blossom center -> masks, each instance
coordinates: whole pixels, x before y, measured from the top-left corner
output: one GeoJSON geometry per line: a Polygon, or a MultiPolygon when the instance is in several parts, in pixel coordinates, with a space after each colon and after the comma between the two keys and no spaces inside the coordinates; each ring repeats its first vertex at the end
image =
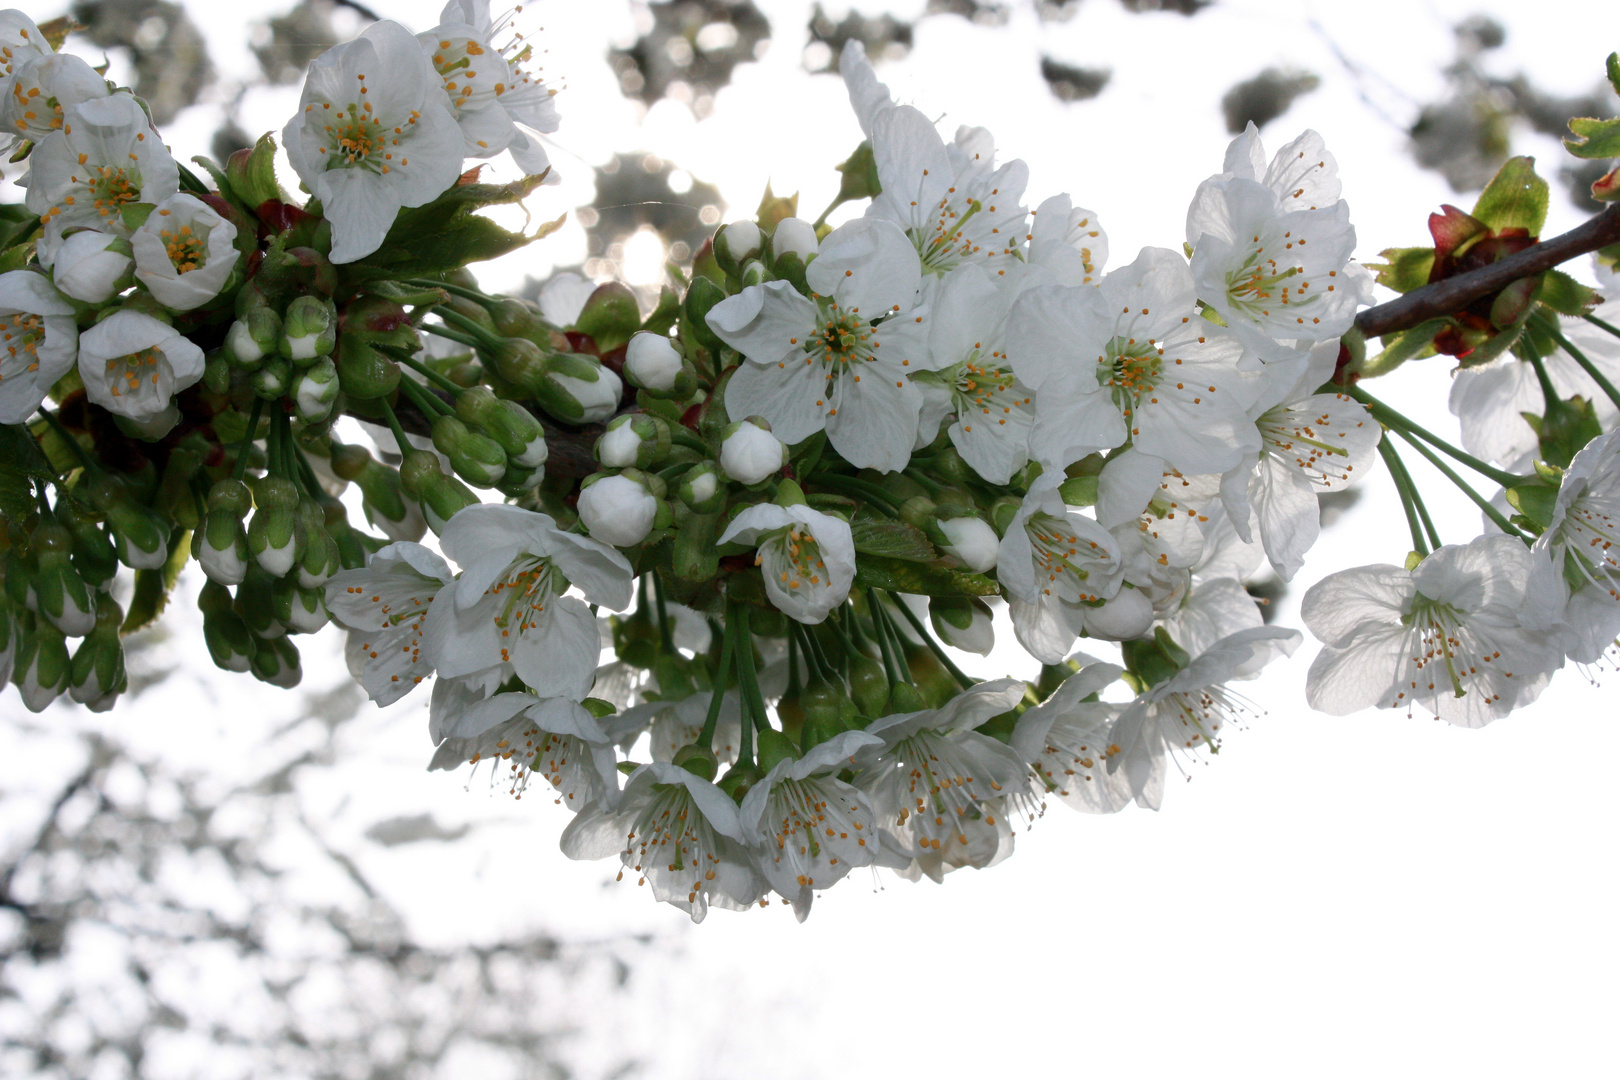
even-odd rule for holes
{"type": "Polygon", "coordinates": [[[1101,598],[1084,590],[1083,583],[1089,579],[1089,570],[1085,562],[1099,558],[1101,554],[1095,541],[1081,541],[1066,519],[1051,514],[1035,513],[1026,520],[1025,528],[1033,549],[1034,564],[1039,574],[1046,574],[1046,583],[1040,586],[1044,595],[1051,595],[1055,588],[1060,599],[1072,602],[1096,602],[1101,598]],[[1085,554],[1081,555],[1083,543],[1085,554]]]}
{"type": "Polygon", "coordinates": [[[805,345],[806,352],[829,368],[829,377],[834,376],[841,366],[847,368],[851,363],[871,360],[873,329],[855,311],[843,312],[834,301],[823,321],[805,345]]]}
{"type": "Polygon", "coordinates": [[[183,274],[196,269],[207,262],[207,237],[194,231],[190,224],[182,224],[177,231],[161,230],[160,235],[169,258],[178,273],[183,274]]]}
{"type": "Polygon", "coordinates": [[[38,346],[44,335],[44,321],[41,315],[27,313],[17,313],[0,323],[0,346],[5,349],[6,359],[13,362],[13,373],[16,373],[15,363],[20,361],[25,364],[24,370],[28,372],[36,371],[38,367],[37,352],[38,346]]]}
{"type": "MultiPolygon", "coordinates": [[[[788,590],[797,590],[806,585],[820,586],[826,569],[818,543],[808,527],[802,524],[797,524],[780,532],[772,544],[783,558],[775,561],[779,582],[788,590]]],[[[763,554],[756,554],[755,565],[763,564],[763,554]]]]}
{"type": "Polygon", "coordinates": [[[1005,426],[1014,408],[1030,404],[1031,399],[1014,391],[1015,378],[1003,352],[993,350],[985,357],[977,346],[971,355],[955,367],[951,385],[954,406],[966,432],[973,432],[972,421],[984,418],[981,422],[987,424],[993,420],[996,426],[1005,426]]]}
{"type": "Polygon", "coordinates": [[[1620,600],[1620,590],[1612,578],[1620,572],[1620,558],[1616,551],[1616,544],[1620,542],[1620,529],[1614,515],[1606,511],[1599,499],[1591,498],[1590,489],[1572,502],[1558,531],[1558,539],[1573,558],[1569,560],[1580,575],[1610,594],[1611,598],[1620,600]]]}
{"type": "Polygon", "coordinates": [[[124,390],[132,394],[138,393],[143,376],[148,376],[155,387],[159,381],[158,363],[163,354],[156,346],[107,360],[105,378],[112,396],[119,397],[124,392],[119,385],[121,380],[126,384],[124,390]]]}
{"type": "MultiPolygon", "coordinates": [[[[119,214],[125,205],[139,201],[140,193],[140,182],[138,173],[112,166],[97,166],[87,185],[96,212],[104,219],[119,214]]],[[[68,205],[72,204],[72,195],[63,201],[68,205]]]]}
{"type": "Polygon", "coordinates": [[[930,218],[922,228],[908,230],[918,250],[924,273],[945,274],[981,250],[972,238],[963,236],[963,229],[983,208],[983,203],[976,198],[959,196],[954,187],[935,206],[930,218]]]}
{"type": "Polygon", "coordinates": [[[1163,369],[1163,351],[1151,338],[1143,342],[1137,339],[1115,337],[1108,345],[1104,355],[1098,357],[1097,378],[1100,386],[1108,387],[1117,406],[1128,416],[1139,406],[1143,397],[1149,395],[1157,387],[1163,369]]]}
{"type": "MultiPolygon", "coordinates": [[[[1280,265],[1275,257],[1265,257],[1266,246],[1261,244],[1261,236],[1253,237],[1254,246],[1241,265],[1226,275],[1228,297],[1233,306],[1254,317],[1270,317],[1274,307],[1294,309],[1307,305],[1319,297],[1309,293],[1310,281],[1303,279],[1303,267],[1296,265],[1280,265]]],[[[1280,240],[1286,251],[1304,240],[1292,240],[1291,231],[1280,240]]]]}

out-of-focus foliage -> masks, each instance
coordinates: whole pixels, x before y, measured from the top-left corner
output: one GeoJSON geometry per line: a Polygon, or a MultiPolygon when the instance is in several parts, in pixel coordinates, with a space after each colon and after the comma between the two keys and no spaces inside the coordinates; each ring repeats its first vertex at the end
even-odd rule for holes
{"type": "MultiPolygon", "coordinates": [[[[11,793],[10,820],[27,820],[0,863],[0,1075],[11,1077],[460,1077],[473,1065],[515,1076],[563,1077],[554,1046],[565,1022],[564,997],[613,992],[630,974],[621,947],[569,945],[541,932],[454,945],[422,942],[362,865],[365,843],[335,841],[310,790],[354,748],[343,739],[363,699],[357,687],[344,683],[334,691],[305,693],[285,724],[244,712],[241,725],[263,727],[220,767],[184,768],[126,744],[113,726],[83,725],[69,738],[60,729],[77,723],[65,706],[32,722],[8,713],[2,734],[8,745],[55,746],[59,785],[32,802],[11,793]]],[[[379,821],[366,837],[385,846],[458,839],[467,828],[447,829],[428,816],[379,821]]],[[[188,674],[154,669],[150,655],[156,632],[130,639],[131,699],[155,685],[175,694],[188,674]]]]}
{"type": "Polygon", "coordinates": [[[251,43],[253,51],[268,81],[278,84],[294,84],[302,78],[309,63],[339,40],[331,20],[332,4],[326,0],[303,0],[285,14],[273,17],[254,29],[251,43]]]}
{"type": "MultiPolygon", "coordinates": [[[[1410,132],[1414,157],[1420,166],[1440,172],[1456,192],[1481,190],[1512,153],[1511,135],[1516,125],[1527,125],[1536,132],[1561,138],[1567,134],[1569,118],[1601,114],[1609,107],[1607,92],[1597,92],[1567,98],[1541,91],[1521,73],[1505,79],[1486,72],[1484,56],[1506,42],[1506,29],[1487,16],[1472,16],[1455,26],[1457,58],[1445,69],[1450,91],[1445,100],[1424,106],[1410,132]]],[[[1599,204],[1589,198],[1590,185],[1607,171],[1601,162],[1563,163],[1558,173],[1574,203],[1594,211],[1599,204]]]]}
{"type": "Polygon", "coordinates": [[[809,24],[810,40],[805,50],[804,63],[807,71],[838,73],[840,56],[844,45],[853,40],[860,41],[874,61],[900,58],[908,52],[913,40],[913,27],[886,14],[870,17],[852,10],[841,19],[835,21],[818,2],[813,8],[809,24]]]}
{"type": "Polygon", "coordinates": [[[136,75],[132,89],[147,102],[155,125],[167,124],[183,108],[192,103],[215,79],[215,70],[209,58],[204,37],[180,4],[162,0],[81,0],[72,7],[72,16],[84,27],[83,34],[103,49],[121,47],[129,49],[136,75]]]}
{"type": "Polygon", "coordinates": [[[728,82],[736,65],[761,57],[770,40],[770,23],[750,0],[666,0],[637,7],[639,39],[627,49],[611,51],[608,60],[617,73],[624,93],[650,104],[668,96],[689,104],[700,118],[710,111],[714,93],[728,82]]]}
{"type": "Polygon", "coordinates": [[[587,230],[589,256],[614,258],[613,248],[644,227],[657,232],[675,261],[683,261],[699,248],[720,220],[724,205],[717,187],[692,178],[675,164],[648,154],[616,156],[595,172],[597,196],[592,206],[580,211],[580,220],[587,230]]]}
{"type": "Polygon", "coordinates": [[[1296,98],[1317,88],[1320,82],[1318,76],[1307,71],[1269,67],[1252,78],[1236,84],[1222,97],[1221,104],[1228,133],[1241,133],[1251,121],[1260,128],[1284,113],[1296,98]]]}
{"type": "Polygon", "coordinates": [[[1044,55],[1040,67],[1041,73],[1056,97],[1064,101],[1078,101],[1096,97],[1105,87],[1111,76],[1110,69],[1095,69],[1066,64],[1044,55]]]}

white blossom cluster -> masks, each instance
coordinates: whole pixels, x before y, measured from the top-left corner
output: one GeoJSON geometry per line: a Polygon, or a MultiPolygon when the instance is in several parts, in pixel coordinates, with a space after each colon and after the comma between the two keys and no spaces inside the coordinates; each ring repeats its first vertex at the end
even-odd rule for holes
{"type": "MultiPolygon", "coordinates": [[[[1310,670],[1306,698],[1324,712],[1421,706],[1447,722],[1478,727],[1534,699],[1566,659],[1596,664],[1620,633],[1620,449],[1610,449],[1620,406],[1620,299],[1601,306],[1547,357],[1506,356],[1462,371],[1452,396],[1465,451],[1440,441],[1354,387],[1357,312],[1373,298],[1332,156],[1310,130],[1268,156],[1252,124],[1192,195],[1181,249],[1147,248],[1114,270],[1098,215],[1059,193],[1028,209],[1024,162],[1000,163],[989,131],[962,126],[948,142],[920,109],[895,102],[856,43],[840,59],[872,176],[865,214],[832,228],[784,214],[726,225],[688,282],[683,319],[646,320],[609,287],[559,278],[533,309],[430,275],[363,290],[246,285],[264,241],[242,206],[204,188],[171,158],[136,99],[51,47],[25,15],[0,12],[3,139],[34,143],[24,184],[42,227],[32,267],[0,275],[0,424],[25,424],[75,364],[89,400],[150,442],[182,420],[174,395],[204,378],[204,352],[188,335],[211,316],[236,372],[216,366],[220,414],[252,401],[232,473],[209,488],[194,543],[217,606],[241,632],[215,661],[247,671],[257,639],[341,625],[351,671],[377,704],[392,704],[430,678],[431,769],[503,763],[514,795],[541,776],[574,815],[561,844],[572,858],[609,858],[690,916],[782,900],[804,919],[816,895],[863,866],[916,878],[999,863],[1050,798],[1092,814],[1159,805],[1171,767],[1210,751],[1252,708],[1234,687],[1298,648],[1300,632],[1266,625],[1245,583],[1264,562],[1286,583],[1320,535],[1319,495],[1355,485],[1382,454],[1400,488],[1416,549],[1405,562],[1331,574],[1305,593],[1302,619],[1324,646],[1310,670]],[[1505,486],[1479,539],[1444,547],[1388,441],[1389,431],[1436,446],[1505,486]],[[294,418],[386,536],[338,550],[294,418]],[[341,387],[385,413],[404,462],[393,473],[323,429],[341,387]],[[995,645],[990,602],[1005,603],[1017,643],[1043,667],[1038,680],[966,677],[934,640],[985,656],[995,645]],[[547,479],[547,436],[519,395],[576,433],[598,424],[591,475],[547,479]],[[491,386],[453,382],[417,329],[477,355],[491,386]],[[1551,394],[1589,426],[1562,469],[1545,461],[1554,432],[1551,394]],[[264,403],[274,404],[263,477],[243,481],[264,403]],[[396,387],[434,433],[415,447],[388,401],[396,387]],[[270,354],[309,373],[294,387],[258,371],[270,354]],[[1120,664],[1076,652],[1081,638],[1118,643],[1120,664]],[[469,487],[499,489],[516,503],[485,503],[469,487]]],[[[295,219],[319,224],[325,270],[388,256],[401,211],[432,205],[457,184],[464,161],[509,151],[533,181],[548,166],[538,138],[559,122],[527,42],[481,0],[453,0],[423,35],[383,21],[314,60],[283,144],[312,199],[295,219]]],[[[0,608],[0,670],[34,707],[66,686],[66,651],[19,654],[9,612],[0,608]]],[[[117,626],[78,586],[12,586],[59,637],[117,626]]],[[[31,557],[69,583],[66,530],[40,528],[31,557]]],[[[277,221],[284,193],[272,181],[261,192],[277,221]]],[[[292,665],[253,671],[267,681],[297,679],[292,665]]],[[[162,546],[138,554],[147,570],[168,562],[162,546]]]]}

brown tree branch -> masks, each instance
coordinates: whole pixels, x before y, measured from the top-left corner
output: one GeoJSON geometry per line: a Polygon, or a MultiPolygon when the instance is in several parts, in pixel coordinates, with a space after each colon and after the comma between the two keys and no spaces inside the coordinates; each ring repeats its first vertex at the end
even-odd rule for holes
{"type": "Polygon", "coordinates": [[[1389,302],[1361,311],[1354,324],[1368,338],[1391,334],[1460,310],[1481,297],[1491,295],[1515,281],[1543,272],[1576,257],[1620,241],[1620,204],[1613,205],[1575,229],[1475,271],[1420,287],[1389,302]]]}

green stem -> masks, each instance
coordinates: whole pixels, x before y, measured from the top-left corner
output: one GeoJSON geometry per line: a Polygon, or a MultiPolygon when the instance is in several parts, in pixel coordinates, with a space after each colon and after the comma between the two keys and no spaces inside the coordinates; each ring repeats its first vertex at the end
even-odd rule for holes
{"type": "Polygon", "coordinates": [[[77,439],[67,430],[56,415],[40,407],[39,414],[67,446],[80,462],[82,467],[91,472],[97,470],[97,465],[77,439]]]}
{"type": "Polygon", "coordinates": [[[399,451],[402,456],[407,454],[413,450],[414,446],[408,439],[393,410],[386,397],[377,399],[384,413],[386,422],[398,445],[399,451]]]}
{"type": "Polygon", "coordinates": [[[1401,500],[1402,506],[1407,518],[1414,549],[1421,555],[1425,556],[1430,553],[1415,509],[1414,494],[1410,486],[1410,482],[1398,457],[1386,437],[1379,440],[1378,449],[1386,464],[1401,500]]]}
{"type": "Polygon", "coordinates": [[[798,672],[798,655],[799,649],[797,636],[790,632],[787,636],[787,655],[789,670],[787,696],[796,700],[799,696],[802,688],[798,672]]]}
{"type": "Polygon", "coordinates": [[[1398,412],[1374,398],[1358,385],[1348,389],[1350,396],[1368,407],[1373,416],[1387,427],[1418,436],[1448,455],[1504,487],[1509,487],[1523,480],[1519,476],[1494,467],[1435,435],[1398,412]]]}
{"type": "Polygon", "coordinates": [[[1620,391],[1596,366],[1584,353],[1564,336],[1555,330],[1551,335],[1563,350],[1568,353],[1614,404],[1620,409],[1620,391]]]}
{"type": "Polygon", "coordinates": [[[667,655],[678,655],[673,643],[665,597],[661,584],[653,573],[645,576],[650,579],[650,588],[654,598],[660,636],[661,644],[667,655]]]}
{"type": "Polygon", "coordinates": [[[965,690],[976,685],[977,681],[970,678],[957,667],[944,652],[942,648],[912,612],[894,593],[890,592],[888,596],[936,658],[965,690]]]}
{"type": "Polygon", "coordinates": [[[1589,313],[1583,313],[1583,318],[1614,336],[1620,337],[1620,328],[1593,314],[1589,313]]]}
{"type": "Polygon", "coordinates": [[[715,733],[726,687],[727,678],[732,666],[736,632],[729,619],[722,635],[722,649],[712,682],[711,699],[703,727],[697,739],[697,744],[712,747],[715,733]]]}
{"type": "Polygon", "coordinates": [[[452,395],[458,395],[466,389],[413,357],[400,357],[400,361],[452,395]]]}
{"type": "Polygon", "coordinates": [[[897,516],[899,512],[899,503],[895,501],[894,497],[877,486],[856,478],[833,474],[821,473],[806,479],[807,483],[833,489],[844,488],[846,493],[858,495],[868,501],[881,504],[879,509],[886,509],[890,516],[897,516]]]}
{"type": "Polygon", "coordinates": [[[435,306],[431,310],[442,319],[471,336],[480,344],[491,350],[498,350],[502,345],[502,341],[479,323],[453,310],[440,306],[435,306]]]}
{"type": "Polygon", "coordinates": [[[746,605],[739,603],[734,606],[733,620],[738,623],[740,643],[736,656],[740,691],[745,707],[745,721],[741,726],[741,737],[739,745],[739,762],[753,763],[754,758],[753,735],[756,728],[761,729],[769,726],[762,694],[758,685],[754,661],[749,610],[746,605]]]}
{"type": "Polygon", "coordinates": [[[711,451],[707,443],[685,426],[678,423],[670,423],[669,426],[672,442],[701,453],[705,458],[710,457],[711,451]]]}
{"type": "Polygon", "coordinates": [[[435,281],[424,279],[402,279],[401,283],[411,287],[441,289],[448,293],[468,299],[481,304],[486,304],[496,299],[473,289],[447,282],[435,281]]]}
{"type": "Polygon", "coordinates": [[[925,489],[931,496],[936,496],[944,489],[943,485],[924,475],[918,469],[908,468],[904,470],[903,475],[925,489]]]}
{"type": "Polygon", "coordinates": [[[1403,438],[1408,442],[1436,468],[1452,482],[1480,508],[1484,514],[1506,534],[1518,537],[1528,544],[1532,541],[1525,533],[1515,526],[1487,499],[1483,497],[1462,480],[1460,476],[1431,451],[1411,436],[1401,433],[1403,438]]]}
{"type": "Polygon", "coordinates": [[[885,671],[891,686],[896,685],[902,681],[901,672],[905,674],[904,681],[911,682],[908,667],[897,660],[893,653],[888,630],[884,625],[881,610],[881,602],[874,592],[867,592],[868,605],[873,614],[874,635],[877,639],[885,671]]]}
{"type": "Polygon", "coordinates": [[[244,478],[249,452],[256,436],[257,427],[260,420],[264,403],[264,399],[255,395],[245,435],[237,451],[233,469],[233,478],[240,481],[244,478]]]}
{"type": "Polygon", "coordinates": [[[399,385],[402,392],[430,422],[437,416],[453,416],[453,408],[426,388],[409,379],[401,379],[399,385]]]}
{"type": "Polygon", "coordinates": [[[481,343],[470,335],[461,333],[439,325],[425,323],[417,328],[421,331],[474,348],[481,347],[481,343]]]}

